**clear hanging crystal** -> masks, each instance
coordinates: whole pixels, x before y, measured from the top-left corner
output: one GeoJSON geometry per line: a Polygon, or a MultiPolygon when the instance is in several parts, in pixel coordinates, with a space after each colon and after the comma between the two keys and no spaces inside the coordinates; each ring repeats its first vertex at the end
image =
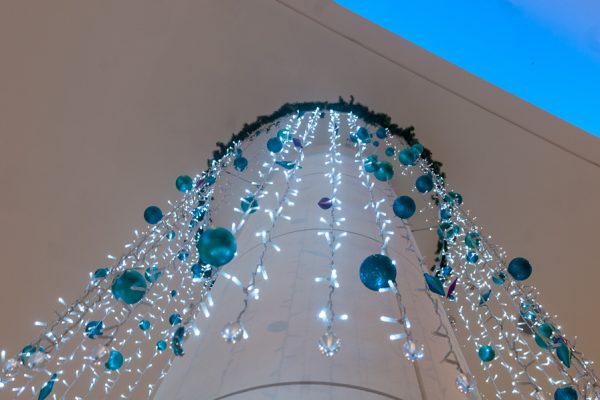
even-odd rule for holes
{"type": "Polygon", "coordinates": [[[46,354],[41,351],[37,351],[31,355],[27,360],[26,362],[26,366],[30,369],[36,368],[37,367],[41,365],[46,359],[46,354]]]}
{"type": "Polygon", "coordinates": [[[13,372],[17,369],[18,365],[18,361],[13,358],[7,360],[3,367],[3,370],[4,374],[9,374],[13,372]]]}
{"type": "Polygon", "coordinates": [[[105,362],[108,357],[109,351],[108,347],[101,344],[99,344],[92,347],[89,352],[89,356],[92,361],[96,363],[101,363],[105,362]]]}
{"type": "Polygon", "coordinates": [[[476,387],[476,382],[473,380],[468,378],[465,374],[459,373],[456,379],[455,383],[457,388],[461,393],[468,394],[475,391],[476,387]]]}
{"type": "Polygon", "coordinates": [[[340,350],[341,344],[341,340],[331,332],[326,332],[319,340],[318,345],[319,351],[324,355],[328,357],[332,357],[340,350]]]}
{"type": "Polygon", "coordinates": [[[241,340],[244,335],[244,330],[239,320],[234,322],[230,322],[226,324],[221,332],[221,335],[226,342],[234,344],[241,340]]]}
{"type": "Polygon", "coordinates": [[[424,356],[423,346],[418,347],[415,342],[411,340],[407,340],[403,346],[404,356],[409,360],[414,362],[423,358],[424,356]]]}
{"type": "Polygon", "coordinates": [[[533,398],[536,400],[546,400],[546,396],[545,396],[544,392],[540,391],[536,391],[533,395],[533,398]]]}

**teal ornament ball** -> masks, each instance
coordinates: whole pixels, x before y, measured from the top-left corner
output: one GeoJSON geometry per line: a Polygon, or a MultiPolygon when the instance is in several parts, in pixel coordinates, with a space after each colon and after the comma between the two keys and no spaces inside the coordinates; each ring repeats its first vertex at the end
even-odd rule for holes
{"type": "Polygon", "coordinates": [[[86,324],[85,329],[85,335],[89,337],[90,339],[94,339],[97,337],[102,335],[105,327],[103,321],[99,321],[95,320],[97,321],[91,321],[86,324]]]}
{"type": "Polygon", "coordinates": [[[415,202],[411,197],[407,196],[399,196],[394,200],[393,205],[393,211],[396,216],[403,219],[407,219],[413,216],[416,210],[416,206],[415,202]]]}
{"type": "Polygon", "coordinates": [[[380,139],[384,139],[387,137],[387,133],[385,128],[381,127],[379,128],[378,128],[376,132],[376,136],[380,139]]]}
{"type": "Polygon", "coordinates": [[[163,351],[167,348],[167,344],[165,340],[161,340],[157,341],[156,347],[158,351],[163,351]]]}
{"type": "Polygon", "coordinates": [[[259,208],[258,201],[252,196],[248,196],[241,199],[241,208],[244,213],[249,212],[247,213],[252,214],[256,212],[259,208]]]}
{"type": "Polygon", "coordinates": [[[368,142],[370,138],[370,135],[367,129],[363,127],[360,127],[356,133],[357,138],[361,141],[364,142],[368,142]]]}
{"type": "Polygon", "coordinates": [[[384,255],[379,254],[375,254],[367,257],[362,263],[359,270],[359,276],[362,283],[369,289],[374,291],[378,291],[381,289],[389,287],[388,281],[395,282],[396,276],[396,268],[390,258],[384,255]]]}
{"type": "Polygon", "coordinates": [[[169,318],[169,322],[171,325],[175,325],[180,323],[182,322],[182,318],[180,314],[178,313],[173,313],[169,318]]]}
{"type": "Polygon", "coordinates": [[[477,253],[472,251],[468,251],[466,255],[466,259],[469,263],[474,264],[478,261],[479,257],[477,253]]]}
{"type": "Polygon", "coordinates": [[[549,349],[551,341],[551,337],[552,337],[555,329],[554,326],[548,323],[543,323],[536,328],[536,332],[534,334],[534,339],[536,343],[540,348],[545,349],[549,349]]]}
{"type": "Polygon", "coordinates": [[[560,388],[555,391],[554,396],[554,400],[576,400],[578,399],[578,395],[577,391],[573,388],[569,386],[561,388],[560,388]]]}
{"type": "Polygon", "coordinates": [[[230,231],[221,227],[211,228],[204,231],[197,242],[197,247],[200,259],[203,263],[218,267],[226,264],[233,259],[237,250],[237,246],[236,239],[230,231]]]}
{"type": "Polygon", "coordinates": [[[411,146],[411,149],[416,158],[420,157],[424,150],[424,148],[420,143],[416,143],[411,146]]]}
{"type": "Polygon", "coordinates": [[[363,161],[364,168],[366,172],[370,173],[375,172],[378,166],[378,156],[374,154],[369,156],[363,161]]]}
{"type": "Polygon", "coordinates": [[[395,150],[394,148],[390,146],[385,149],[385,155],[389,157],[393,157],[395,154],[395,150]]]}
{"type": "Polygon", "coordinates": [[[495,353],[494,349],[490,346],[489,345],[485,345],[481,347],[480,348],[478,352],[479,358],[484,362],[488,362],[492,361],[495,357],[495,353]]]}
{"type": "Polygon", "coordinates": [[[150,329],[151,325],[149,321],[144,319],[145,320],[141,320],[138,325],[139,327],[142,331],[148,331],[146,330],[150,329]]]}
{"type": "Polygon", "coordinates": [[[283,142],[291,139],[292,137],[292,135],[289,129],[285,128],[283,128],[278,131],[277,136],[279,139],[279,140],[283,142]]]}
{"type": "Polygon", "coordinates": [[[522,281],[528,279],[532,272],[532,267],[528,260],[521,257],[517,257],[510,261],[508,268],[508,272],[514,279],[518,281],[522,281]]]}
{"type": "Polygon", "coordinates": [[[270,152],[275,153],[279,153],[283,148],[283,144],[279,138],[275,137],[271,138],[267,141],[267,147],[270,152]]]}
{"type": "Polygon", "coordinates": [[[176,188],[181,192],[185,192],[183,193],[190,191],[193,187],[193,180],[190,176],[184,175],[180,176],[176,179],[176,188]]]}
{"type": "Polygon", "coordinates": [[[158,279],[162,274],[162,272],[157,265],[153,265],[153,266],[147,268],[144,275],[146,280],[150,283],[157,281],[158,279]]]}
{"type": "Polygon", "coordinates": [[[398,157],[400,163],[406,166],[410,166],[415,165],[417,157],[415,157],[415,155],[412,149],[413,148],[406,148],[402,150],[401,150],[398,157]]]}
{"type": "Polygon", "coordinates": [[[233,163],[234,165],[234,167],[237,171],[242,172],[247,168],[248,164],[248,160],[244,157],[243,157],[240,156],[235,158],[233,163]]]}
{"type": "Polygon", "coordinates": [[[463,199],[462,195],[456,192],[448,192],[444,199],[447,203],[452,203],[460,205],[463,203],[463,199]]]}
{"type": "Polygon", "coordinates": [[[33,345],[28,345],[23,348],[19,354],[19,356],[20,360],[23,365],[27,365],[27,363],[30,357],[35,353],[39,351],[40,352],[44,352],[44,350],[41,346],[37,347],[33,345]]]}
{"type": "Polygon", "coordinates": [[[505,273],[500,271],[501,272],[497,272],[492,275],[492,281],[497,285],[501,285],[505,282],[506,278],[506,277],[505,273]]]}
{"type": "Polygon", "coordinates": [[[380,181],[384,181],[383,182],[391,180],[394,174],[393,166],[387,161],[382,161],[378,163],[377,168],[374,173],[375,177],[380,181]]]}
{"type": "Polygon", "coordinates": [[[125,270],[122,274],[115,278],[112,284],[111,289],[113,296],[118,300],[120,300],[129,305],[139,302],[145,295],[147,288],[147,284],[143,275],[134,270],[125,270]]]}
{"type": "Polygon", "coordinates": [[[473,249],[478,248],[480,244],[481,240],[480,235],[478,232],[472,231],[465,236],[465,243],[468,248],[473,249]]]}
{"type": "Polygon", "coordinates": [[[176,235],[175,231],[171,230],[165,234],[166,239],[170,241],[174,239],[176,236],[176,235]]]}
{"type": "Polygon", "coordinates": [[[93,277],[95,279],[101,279],[105,277],[106,277],[109,272],[109,269],[107,268],[99,268],[94,272],[93,277]]]}
{"type": "Polygon", "coordinates": [[[120,368],[123,364],[124,359],[122,354],[119,351],[115,350],[111,350],[109,354],[108,359],[105,364],[105,367],[109,370],[116,370],[120,368]]]}
{"type": "Polygon", "coordinates": [[[144,214],[144,218],[146,222],[153,225],[158,223],[163,217],[163,214],[160,208],[156,206],[150,206],[145,209],[144,214]]]}
{"type": "Polygon", "coordinates": [[[425,193],[430,192],[433,188],[434,187],[433,180],[431,175],[423,175],[416,179],[415,185],[416,189],[421,193],[425,193]]]}

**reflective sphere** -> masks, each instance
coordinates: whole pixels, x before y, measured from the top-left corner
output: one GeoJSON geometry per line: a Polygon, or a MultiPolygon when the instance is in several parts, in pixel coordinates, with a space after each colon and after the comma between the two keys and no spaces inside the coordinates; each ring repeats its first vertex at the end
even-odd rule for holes
{"type": "Polygon", "coordinates": [[[515,280],[520,281],[526,280],[531,275],[532,271],[532,267],[528,260],[521,257],[517,257],[510,261],[508,268],[508,272],[515,280]]]}
{"type": "Polygon", "coordinates": [[[362,263],[359,270],[359,276],[362,283],[369,289],[375,291],[379,291],[380,289],[389,287],[388,281],[395,282],[396,276],[396,268],[389,257],[379,254],[375,254],[367,257],[362,263]]]}
{"type": "Polygon", "coordinates": [[[162,218],[163,216],[162,212],[160,208],[156,206],[148,206],[144,212],[144,218],[146,222],[153,225],[158,223],[162,218]]]}
{"type": "Polygon", "coordinates": [[[388,181],[393,178],[394,173],[393,166],[387,161],[382,161],[378,163],[377,168],[374,173],[375,177],[380,181],[388,181]]]}
{"type": "Polygon", "coordinates": [[[416,206],[415,202],[411,197],[407,196],[400,196],[394,200],[393,205],[393,211],[396,216],[403,219],[407,219],[414,215],[416,210],[416,206]]]}
{"type": "Polygon", "coordinates": [[[105,327],[103,322],[101,321],[91,321],[86,324],[85,329],[85,335],[92,339],[102,335],[105,327]]]}
{"type": "Polygon", "coordinates": [[[578,396],[577,391],[573,388],[569,386],[566,387],[557,389],[554,394],[554,399],[557,400],[577,400],[578,396]]]}
{"type": "Polygon", "coordinates": [[[245,196],[241,201],[241,208],[243,212],[251,214],[255,213],[259,208],[258,201],[252,196],[245,196]]]}
{"type": "Polygon", "coordinates": [[[424,149],[423,145],[419,144],[421,143],[416,143],[411,146],[413,153],[417,159],[423,153],[424,149]]]}
{"type": "Polygon", "coordinates": [[[279,138],[275,137],[271,138],[267,141],[267,147],[269,151],[275,153],[279,153],[283,148],[283,144],[279,138]]]}
{"type": "Polygon", "coordinates": [[[282,141],[290,140],[292,137],[290,130],[286,128],[283,128],[279,130],[277,134],[277,137],[282,141]]]}
{"type": "Polygon", "coordinates": [[[109,354],[108,359],[105,364],[105,367],[109,370],[116,370],[120,368],[123,364],[124,358],[123,360],[123,356],[119,351],[115,350],[111,350],[109,354]]]}
{"type": "Polygon", "coordinates": [[[240,156],[235,158],[233,163],[234,165],[234,167],[237,171],[242,172],[246,169],[248,165],[248,160],[245,158],[240,156]]]}
{"type": "Polygon", "coordinates": [[[331,332],[327,332],[319,339],[318,344],[319,351],[324,355],[328,357],[332,357],[340,350],[341,346],[341,340],[331,332]]]}
{"type": "Polygon", "coordinates": [[[234,257],[237,250],[237,246],[236,239],[230,231],[221,227],[211,228],[204,231],[197,242],[197,247],[200,259],[205,264],[209,264],[213,266],[221,266],[231,261],[234,257]]]}
{"type": "Polygon", "coordinates": [[[157,350],[162,352],[163,351],[167,348],[167,344],[165,340],[158,340],[156,346],[157,350]]]}
{"type": "Polygon", "coordinates": [[[367,142],[370,141],[370,135],[367,129],[363,127],[360,127],[356,133],[356,137],[361,141],[363,142],[367,142]]]}
{"type": "Polygon", "coordinates": [[[478,247],[479,247],[481,240],[480,235],[478,232],[472,231],[465,236],[465,244],[466,244],[468,248],[474,249],[478,247]]]}
{"type": "Polygon", "coordinates": [[[115,298],[122,301],[126,304],[134,304],[140,301],[145,295],[147,287],[146,281],[140,273],[134,270],[127,270],[114,279],[111,288],[112,293],[115,298]]]}
{"type": "Polygon", "coordinates": [[[319,200],[318,205],[321,209],[326,210],[332,207],[333,203],[333,202],[330,198],[326,197],[324,197],[319,200]]]}
{"type": "Polygon", "coordinates": [[[398,158],[402,165],[409,166],[415,165],[417,157],[415,157],[415,155],[412,149],[410,148],[406,148],[402,150],[401,150],[399,154],[398,158]]]}
{"type": "Polygon", "coordinates": [[[488,362],[492,361],[495,357],[495,353],[494,349],[490,346],[489,345],[485,345],[481,347],[480,348],[478,352],[479,358],[484,362],[488,362]]]}
{"type": "Polygon", "coordinates": [[[466,255],[466,259],[469,263],[474,264],[478,261],[478,257],[479,258],[477,253],[472,251],[468,251],[466,255]]]}
{"type": "Polygon", "coordinates": [[[376,136],[380,139],[385,139],[387,136],[387,132],[385,128],[380,127],[376,132],[376,136]]]}
{"type": "Polygon", "coordinates": [[[169,322],[171,325],[175,325],[180,323],[182,322],[182,318],[180,314],[178,313],[173,313],[169,318],[169,322]]]}
{"type": "Polygon", "coordinates": [[[389,157],[393,157],[395,154],[395,150],[394,148],[390,146],[385,149],[385,155],[389,157]]]}
{"type": "Polygon", "coordinates": [[[374,154],[369,156],[365,159],[363,163],[365,171],[370,173],[375,172],[378,166],[378,156],[374,154]]]}
{"type": "Polygon", "coordinates": [[[221,335],[226,342],[234,344],[241,340],[243,337],[244,332],[241,324],[237,321],[233,322],[230,322],[226,324],[221,332],[221,335]]]}
{"type": "Polygon", "coordinates": [[[180,176],[176,179],[176,188],[181,192],[186,192],[190,191],[193,187],[193,180],[190,176],[184,175],[180,176]]]}
{"type": "Polygon", "coordinates": [[[139,327],[142,331],[146,331],[146,330],[150,329],[151,325],[149,321],[147,320],[141,320],[138,325],[139,327]]]}
{"type": "Polygon", "coordinates": [[[416,189],[421,193],[426,193],[432,190],[434,185],[433,180],[431,175],[423,175],[416,179],[415,185],[416,189]]]}

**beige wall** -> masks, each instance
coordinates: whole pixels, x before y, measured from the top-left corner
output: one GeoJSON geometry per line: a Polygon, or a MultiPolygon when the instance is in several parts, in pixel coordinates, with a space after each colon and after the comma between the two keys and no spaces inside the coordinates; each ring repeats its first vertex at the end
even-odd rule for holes
{"type": "Polygon", "coordinates": [[[0,346],[14,353],[38,332],[32,321],[51,319],[59,296],[72,301],[85,285],[88,271],[107,265],[106,254],[119,254],[134,228],[143,226],[142,211],[151,202],[165,207],[167,199],[178,197],[173,183],[177,175],[202,170],[217,140],[226,141],[232,133],[259,114],[268,114],[284,102],[354,96],[361,102],[389,114],[401,125],[415,124],[420,139],[443,162],[451,185],[464,194],[467,204],[498,243],[504,244],[511,256],[528,256],[535,268],[532,280],[541,290],[545,306],[558,315],[568,335],[579,335],[580,346],[590,357],[600,360],[596,301],[600,267],[595,252],[600,215],[600,140],[483,82],[325,0],[284,0],[299,9],[295,10],[276,0],[221,0],[37,1],[5,0],[0,3],[0,203],[0,244],[2,276],[0,283],[0,346]]]}

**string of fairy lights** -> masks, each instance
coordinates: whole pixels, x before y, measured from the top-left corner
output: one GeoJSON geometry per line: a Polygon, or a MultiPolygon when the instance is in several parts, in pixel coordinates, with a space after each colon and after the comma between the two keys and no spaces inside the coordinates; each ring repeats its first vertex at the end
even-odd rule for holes
{"type": "Polygon", "coordinates": [[[432,334],[444,339],[448,349],[441,361],[457,368],[456,387],[466,395],[485,387],[497,398],[576,400],[600,400],[600,384],[590,364],[540,303],[536,288],[525,283],[533,269],[528,260],[520,257],[510,259],[503,249],[493,244],[464,206],[462,196],[448,188],[446,183],[421,156],[423,148],[419,143],[409,146],[393,138],[385,128],[378,127],[374,133],[355,114],[317,109],[309,113],[295,112],[263,127],[245,140],[234,144],[205,171],[192,177],[180,176],[175,184],[184,196],[164,213],[157,206],[149,206],[143,215],[150,227],[144,232],[135,231],[135,239],[126,245],[122,257],[109,256],[111,266],[94,271],[82,295],[71,303],[58,299],[64,308],[51,323],[35,322],[44,332],[10,359],[1,351],[0,389],[8,390],[15,398],[27,394],[42,400],[49,398],[95,398],[99,395],[135,399],[141,391],[152,397],[176,358],[184,356],[187,337],[201,335],[201,317],[210,318],[214,301],[210,292],[219,276],[239,287],[244,297],[239,314],[220,331],[223,339],[232,345],[249,336],[243,320],[252,302],[259,298],[259,284],[268,280],[266,257],[269,250],[282,251],[272,236],[281,220],[293,220],[288,212],[299,192],[295,187],[308,149],[313,142],[320,121],[328,115],[328,145],[324,163],[329,192],[317,205],[328,212],[328,218],[321,217],[317,234],[325,239],[328,250],[327,275],[314,280],[327,285],[327,302],[318,315],[326,330],[315,346],[324,356],[333,357],[341,350],[341,339],[334,333],[335,321],[348,319],[348,314],[339,314],[334,302],[339,285],[336,255],[347,232],[340,228],[346,219],[341,217],[342,153],[351,151],[358,169],[357,176],[369,196],[364,211],[371,210],[380,240],[379,254],[368,255],[358,267],[360,280],[370,290],[393,293],[399,316],[380,316],[381,321],[397,325],[401,331],[388,336],[392,342],[403,340],[402,352],[412,363],[423,359],[427,349],[417,343],[400,291],[396,281],[396,262],[389,258],[387,248],[395,234],[393,218],[384,211],[385,197],[378,198],[374,191],[376,181],[391,183],[394,175],[415,181],[411,193],[419,193],[424,205],[418,212],[436,215],[426,218],[442,243],[440,254],[431,271],[421,255],[407,221],[417,212],[416,202],[408,195],[398,196],[390,207],[401,222],[396,231],[406,244],[406,250],[414,254],[424,278],[423,285],[439,322],[432,334]],[[246,284],[222,267],[237,257],[237,240],[258,210],[268,216],[268,223],[251,233],[259,240],[258,259],[246,284]],[[230,205],[214,200],[223,174],[235,175],[248,184],[233,213],[241,217],[228,228],[214,226],[213,217],[230,205]],[[459,353],[454,333],[464,336],[463,347],[479,358],[484,380],[478,386],[459,353]],[[250,168],[245,153],[251,144],[265,152],[269,161],[255,163],[256,169],[250,168]],[[277,180],[284,180],[281,192],[274,189],[277,180]],[[244,178],[252,169],[259,179],[244,178]],[[265,207],[269,195],[275,207],[265,207]]]}

